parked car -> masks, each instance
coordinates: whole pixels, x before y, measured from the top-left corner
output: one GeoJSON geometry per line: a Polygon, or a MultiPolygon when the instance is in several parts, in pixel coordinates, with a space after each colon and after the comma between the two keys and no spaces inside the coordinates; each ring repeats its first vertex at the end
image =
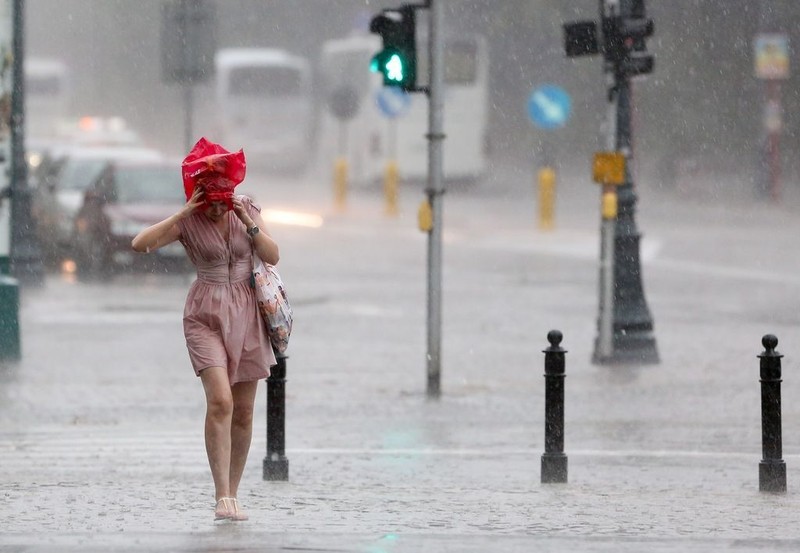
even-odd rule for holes
{"type": "Polygon", "coordinates": [[[141,268],[184,271],[190,267],[185,251],[178,241],[158,250],[149,256],[138,255],[132,251],[131,244],[133,237],[145,228],[160,221],[177,212],[185,204],[185,200],[178,162],[136,161],[113,161],[106,164],[97,178],[84,192],[83,201],[76,215],[72,240],[74,257],[79,275],[91,277],[109,276],[121,270],[141,268]]]}
{"type": "Polygon", "coordinates": [[[98,177],[109,162],[124,161],[134,162],[163,160],[164,156],[156,150],[142,147],[91,147],[73,146],[54,149],[43,153],[31,175],[31,181],[33,188],[33,200],[32,213],[36,220],[39,241],[49,264],[56,263],[71,254],[75,216],[83,202],[85,192],[98,177]]]}

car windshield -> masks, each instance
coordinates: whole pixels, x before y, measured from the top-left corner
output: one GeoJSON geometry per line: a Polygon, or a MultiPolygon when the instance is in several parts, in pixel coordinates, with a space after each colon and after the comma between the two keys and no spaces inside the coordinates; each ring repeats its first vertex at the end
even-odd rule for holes
{"type": "Polygon", "coordinates": [[[129,168],[118,168],[115,173],[116,189],[116,196],[117,202],[122,204],[139,203],[184,203],[185,199],[179,170],[172,167],[133,167],[129,168]]]}
{"type": "Polygon", "coordinates": [[[107,163],[106,159],[69,159],[65,164],[58,178],[58,185],[61,190],[69,190],[82,191],[88,188],[98,177],[107,163]]]}

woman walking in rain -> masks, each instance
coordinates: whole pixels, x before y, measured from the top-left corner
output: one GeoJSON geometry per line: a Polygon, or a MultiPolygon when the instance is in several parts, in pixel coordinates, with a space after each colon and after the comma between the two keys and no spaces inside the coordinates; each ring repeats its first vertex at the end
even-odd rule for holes
{"type": "Polygon", "coordinates": [[[190,360],[196,375],[201,379],[206,399],[205,444],[215,489],[215,520],[243,521],[248,518],[240,506],[237,495],[252,438],[252,420],[258,381],[269,376],[269,369],[276,361],[250,282],[253,266],[253,253],[266,263],[277,264],[279,257],[278,246],[266,230],[259,208],[248,196],[234,196],[233,189],[244,180],[246,166],[243,150],[232,153],[202,137],[181,164],[187,203],[177,213],[141,231],[132,241],[132,249],[145,254],[178,240],[184,247],[197,272],[197,278],[189,290],[184,308],[183,327],[190,360]]]}

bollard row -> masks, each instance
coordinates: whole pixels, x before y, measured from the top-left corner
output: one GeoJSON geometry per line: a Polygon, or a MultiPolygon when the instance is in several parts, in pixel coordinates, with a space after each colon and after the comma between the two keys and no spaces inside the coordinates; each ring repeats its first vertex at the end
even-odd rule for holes
{"type": "MultiPolygon", "coordinates": [[[[769,334],[762,337],[763,352],[758,356],[760,363],[762,438],[762,459],[759,464],[759,488],[760,492],[785,493],[787,489],[786,468],[782,455],[781,384],[782,380],[781,355],[776,349],[778,342],[777,336],[769,334]]],[[[545,451],[541,458],[541,483],[566,483],[568,479],[568,463],[564,448],[564,427],[565,355],[567,351],[560,346],[563,336],[559,330],[551,330],[547,336],[550,346],[542,351],[545,355],[545,451]]]]}
{"type": "MultiPolygon", "coordinates": [[[[760,363],[762,437],[762,459],[759,464],[759,488],[760,492],[785,493],[787,489],[786,468],[782,455],[781,385],[782,381],[781,355],[776,349],[778,342],[777,336],[769,334],[762,337],[763,352],[758,355],[760,363]]],[[[551,330],[547,336],[549,347],[544,350],[545,406],[545,450],[541,458],[541,483],[568,483],[568,459],[564,451],[564,409],[566,371],[565,358],[567,351],[560,346],[564,336],[559,330],[551,330]]],[[[288,480],[288,460],[285,454],[285,405],[286,355],[276,353],[277,365],[271,369],[271,376],[267,380],[267,454],[263,461],[263,480],[288,480]]]]}

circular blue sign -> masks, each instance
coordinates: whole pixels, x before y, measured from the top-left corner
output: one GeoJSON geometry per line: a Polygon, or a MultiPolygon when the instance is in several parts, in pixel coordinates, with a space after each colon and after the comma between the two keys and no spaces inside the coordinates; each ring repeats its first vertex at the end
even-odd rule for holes
{"type": "Polygon", "coordinates": [[[534,125],[545,130],[550,130],[563,127],[569,118],[571,107],[571,103],[570,96],[560,87],[553,85],[543,85],[532,92],[528,102],[528,110],[529,116],[534,125]]]}
{"type": "Polygon", "coordinates": [[[398,117],[406,113],[411,105],[411,96],[401,89],[394,87],[383,87],[377,91],[375,101],[378,108],[383,115],[390,119],[398,117]]]}

